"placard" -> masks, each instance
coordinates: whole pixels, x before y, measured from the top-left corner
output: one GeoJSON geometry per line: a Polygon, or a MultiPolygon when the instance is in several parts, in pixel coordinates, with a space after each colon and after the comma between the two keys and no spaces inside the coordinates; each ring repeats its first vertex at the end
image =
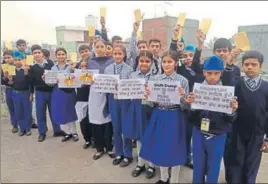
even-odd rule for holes
{"type": "Polygon", "coordinates": [[[136,9],[134,10],[135,20],[137,22],[141,22],[143,18],[141,12],[141,10],[140,9],[136,9]]]}
{"type": "Polygon", "coordinates": [[[178,17],[177,25],[178,23],[181,27],[184,26],[186,19],[186,13],[180,13],[178,17]]]}
{"type": "Polygon", "coordinates": [[[34,60],[33,55],[28,55],[26,56],[26,60],[25,64],[29,66],[32,66],[34,62],[34,60]]]}
{"type": "Polygon", "coordinates": [[[88,29],[88,33],[89,37],[94,37],[95,35],[95,27],[93,26],[89,26],[88,29]]]}
{"type": "Polygon", "coordinates": [[[7,72],[8,72],[8,70],[9,64],[1,64],[1,67],[4,73],[7,72]]]}
{"type": "Polygon", "coordinates": [[[106,8],[102,7],[100,9],[100,17],[104,17],[105,20],[106,18],[106,8]]]}
{"type": "Polygon", "coordinates": [[[6,41],[5,43],[5,47],[9,50],[13,50],[13,46],[11,41],[6,41]]]}
{"type": "Polygon", "coordinates": [[[243,51],[247,51],[251,49],[249,40],[246,32],[239,32],[238,34],[234,35],[234,40],[236,47],[237,48],[241,49],[243,51]]]}
{"type": "Polygon", "coordinates": [[[99,74],[99,70],[87,70],[75,69],[75,71],[73,72],[77,73],[77,77],[78,76],[80,81],[82,85],[91,85],[92,83],[94,74],[99,74]]]}
{"type": "Polygon", "coordinates": [[[91,86],[91,90],[96,92],[105,93],[110,93],[114,94],[116,90],[116,86],[118,83],[119,79],[119,75],[115,75],[99,74],[95,74],[93,77],[93,81],[94,81],[92,85],[91,86]]]}
{"type": "Polygon", "coordinates": [[[77,54],[76,53],[72,53],[70,58],[71,62],[75,63],[76,61],[77,63],[77,54]]]}
{"type": "Polygon", "coordinates": [[[81,86],[81,82],[80,82],[78,77],[76,73],[58,73],[57,77],[59,82],[58,85],[59,88],[80,88],[81,86]]]}
{"type": "Polygon", "coordinates": [[[206,35],[208,32],[212,23],[212,20],[208,18],[203,18],[205,19],[202,19],[199,25],[199,30],[200,28],[202,32],[206,35]]]}
{"type": "Polygon", "coordinates": [[[234,96],[234,87],[232,86],[209,85],[206,84],[195,83],[194,86],[193,91],[195,94],[195,101],[191,106],[192,109],[200,109],[212,111],[216,112],[220,112],[230,114],[232,113],[232,108],[230,107],[231,101],[234,96]]]}
{"type": "Polygon", "coordinates": [[[59,72],[57,71],[49,70],[45,70],[45,83],[48,84],[57,84],[58,82],[58,78],[57,76],[59,72]]]}
{"type": "Polygon", "coordinates": [[[150,91],[150,93],[148,97],[148,101],[157,102],[163,104],[180,104],[179,91],[180,83],[176,82],[160,81],[148,81],[148,87],[150,91]]]}
{"type": "Polygon", "coordinates": [[[117,97],[118,95],[118,99],[142,99],[144,98],[145,90],[145,79],[122,79],[118,81],[117,92],[118,92],[117,97]]]}
{"type": "Polygon", "coordinates": [[[8,75],[13,76],[17,75],[16,74],[16,67],[12,65],[9,65],[8,68],[8,72],[7,70],[8,74],[8,75]]]}

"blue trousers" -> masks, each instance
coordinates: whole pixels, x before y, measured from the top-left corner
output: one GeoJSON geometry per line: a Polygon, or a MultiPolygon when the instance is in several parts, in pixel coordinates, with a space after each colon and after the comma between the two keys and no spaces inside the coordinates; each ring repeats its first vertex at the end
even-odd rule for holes
{"type": "Polygon", "coordinates": [[[196,127],[193,127],[193,183],[218,183],[218,178],[219,178],[221,162],[224,152],[226,138],[226,134],[218,135],[220,136],[215,136],[207,140],[204,136],[204,134],[199,131],[196,127]],[[207,175],[207,181],[205,181],[205,175],[207,175]]]}
{"type": "Polygon", "coordinates": [[[14,126],[18,125],[17,124],[17,122],[15,116],[15,109],[13,100],[12,93],[13,89],[9,87],[6,87],[5,91],[6,99],[6,103],[9,111],[11,124],[14,126]]]}
{"type": "Polygon", "coordinates": [[[114,100],[113,95],[114,94],[109,94],[109,108],[111,116],[113,127],[113,132],[115,152],[116,156],[123,156],[128,158],[132,158],[132,140],[127,138],[123,137],[122,132],[122,127],[125,120],[125,117],[124,117],[126,110],[126,101],[124,100],[114,100]]]}
{"type": "Polygon", "coordinates": [[[44,135],[46,134],[47,126],[46,111],[48,107],[50,118],[52,123],[52,127],[54,132],[58,132],[61,131],[60,125],[55,123],[51,118],[51,92],[44,92],[36,91],[35,95],[36,109],[37,120],[38,128],[39,135],[44,135]]]}
{"type": "Polygon", "coordinates": [[[31,104],[29,101],[29,91],[19,91],[21,92],[15,91],[13,90],[12,94],[14,105],[15,112],[15,116],[17,120],[21,131],[30,131],[31,127],[31,123],[28,123],[32,121],[31,108],[31,104]]]}

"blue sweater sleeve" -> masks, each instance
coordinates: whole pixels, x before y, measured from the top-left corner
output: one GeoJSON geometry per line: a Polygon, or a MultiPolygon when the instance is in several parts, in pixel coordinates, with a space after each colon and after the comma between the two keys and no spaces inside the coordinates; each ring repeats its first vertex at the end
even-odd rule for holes
{"type": "Polygon", "coordinates": [[[172,39],[170,44],[170,48],[168,48],[172,51],[177,51],[177,41],[172,39]]]}

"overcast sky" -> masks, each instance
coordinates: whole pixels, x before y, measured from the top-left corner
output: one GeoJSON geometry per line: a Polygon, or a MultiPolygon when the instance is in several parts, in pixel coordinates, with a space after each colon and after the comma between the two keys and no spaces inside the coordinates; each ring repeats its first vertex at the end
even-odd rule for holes
{"type": "Polygon", "coordinates": [[[56,44],[56,36],[55,27],[61,25],[70,25],[85,26],[85,16],[89,14],[99,16],[99,8],[103,6],[107,8],[107,25],[110,37],[116,34],[120,35],[124,38],[130,37],[134,18],[133,9],[140,8],[145,14],[145,18],[154,18],[155,12],[158,17],[163,15],[165,10],[169,15],[177,17],[180,12],[187,12],[187,18],[200,20],[205,17],[212,18],[212,25],[208,35],[208,39],[214,37],[230,37],[237,32],[238,25],[264,24],[268,24],[268,2],[261,2],[253,1],[249,2],[235,1],[221,1],[217,2],[209,1],[201,1],[196,2],[192,1],[170,1],[171,5],[155,6],[163,3],[164,1],[103,1],[5,1],[1,1],[1,40],[15,40],[19,38],[23,38],[32,42],[42,42],[56,44]]]}

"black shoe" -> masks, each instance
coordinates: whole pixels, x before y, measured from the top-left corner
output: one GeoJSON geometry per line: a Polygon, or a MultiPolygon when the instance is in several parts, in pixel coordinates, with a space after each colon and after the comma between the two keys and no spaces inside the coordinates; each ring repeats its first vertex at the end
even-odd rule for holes
{"type": "Polygon", "coordinates": [[[30,136],[32,134],[31,131],[26,131],[26,136],[30,136]]]}
{"type": "Polygon", "coordinates": [[[103,150],[102,152],[98,152],[94,154],[93,159],[93,160],[97,160],[101,158],[104,154],[103,150]]]}
{"type": "Polygon", "coordinates": [[[132,171],[132,176],[134,177],[138,177],[141,173],[145,171],[145,166],[138,166],[137,164],[136,168],[132,171]]]}
{"type": "Polygon", "coordinates": [[[91,143],[91,147],[94,148],[96,148],[95,143],[93,140],[91,143]]]}
{"type": "Polygon", "coordinates": [[[132,148],[136,148],[137,146],[137,142],[136,141],[132,141],[132,148]]]}
{"type": "Polygon", "coordinates": [[[120,167],[126,167],[133,162],[133,158],[129,158],[125,157],[124,158],[120,164],[120,167]]]}
{"type": "Polygon", "coordinates": [[[65,135],[62,139],[62,142],[65,142],[72,138],[72,135],[70,134],[65,135]]]}
{"type": "Polygon", "coordinates": [[[193,165],[190,161],[186,163],[185,166],[191,169],[193,169],[193,165]]]}
{"type": "Polygon", "coordinates": [[[19,131],[18,126],[14,125],[16,126],[13,126],[12,131],[12,133],[17,133],[19,131]]]}
{"type": "Polygon", "coordinates": [[[45,140],[46,136],[47,135],[39,135],[38,140],[38,142],[43,142],[45,140]]]}
{"type": "Polygon", "coordinates": [[[78,134],[72,134],[73,141],[77,142],[79,139],[78,134]]]}
{"type": "Polygon", "coordinates": [[[20,131],[18,135],[21,136],[25,135],[26,131],[20,131]]]}
{"type": "Polygon", "coordinates": [[[148,167],[148,169],[146,171],[146,178],[149,179],[153,178],[155,175],[155,171],[156,171],[154,167],[148,167]]]}
{"type": "Polygon", "coordinates": [[[108,156],[113,159],[116,157],[115,153],[113,152],[107,152],[108,156]]]}
{"type": "Polygon", "coordinates": [[[165,181],[167,182],[160,180],[155,183],[156,184],[169,184],[169,180],[165,181]]]}
{"type": "Polygon", "coordinates": [[[124,158],[123,156],[117,156],[113,161],[113,165],[119,165],[124,158]]]}
{"type": "Polygon", "coordinates": [[[30,128],[37,129],[38,127],[36,123],[32,123],[32,127],[30,128]]]}
{"type": "Polygon", "coordinates": [[[62,131],[56,132],[53,133],[53,137],[63,137],[67,134],[65,132],[61,130],[62,131]]]}
{"type": "Polygon", "coordinates": [[[83,146],[84,149],[86,149],[90,147],[91,146],[91,142],[86,142],[83,146]]]}

